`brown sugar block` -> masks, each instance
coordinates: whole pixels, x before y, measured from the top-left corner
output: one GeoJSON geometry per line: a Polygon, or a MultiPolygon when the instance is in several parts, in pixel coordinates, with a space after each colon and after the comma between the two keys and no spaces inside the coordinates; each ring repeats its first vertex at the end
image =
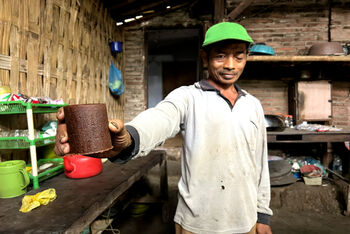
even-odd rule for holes
{"type": "Polygon", "coordinates": [[[70,147],[70,153],[75,154],[89,155],[93,154],[96,158],[96,154],[105,152],[113,148],[110,134],[108,126],[108,121],[106,105],[104,104],[79,104],[77,105],[70,105],[64,107],[65,119],[69,141],[70,147]]]}

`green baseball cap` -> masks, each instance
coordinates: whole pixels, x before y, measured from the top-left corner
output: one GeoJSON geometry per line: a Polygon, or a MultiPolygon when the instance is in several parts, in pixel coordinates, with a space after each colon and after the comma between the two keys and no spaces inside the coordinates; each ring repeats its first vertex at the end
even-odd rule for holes
{"type": "Polygon", "coordinates": [[[247,42],[252,43],[254,42],[250,36],[248,34],[245,28],[241,25],[237,23],[229,22],[223,22],[216,24],[209,28],[206,33],[205,35],[205,39],[202,46],[204,47],[208,45],[219,41],[231,39],[235,40],[239,40],[247,42]]]}

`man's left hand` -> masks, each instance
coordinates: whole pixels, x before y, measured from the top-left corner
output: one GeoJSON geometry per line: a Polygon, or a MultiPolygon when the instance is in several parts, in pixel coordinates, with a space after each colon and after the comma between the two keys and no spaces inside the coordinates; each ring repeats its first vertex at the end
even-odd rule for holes
{"type": "Polygon", "coordinates": [[[259,223],[257,223],[256,228],[256,233],[259,234],[272,234],[272,232],[270,226],[265,224],[259,223]]]}

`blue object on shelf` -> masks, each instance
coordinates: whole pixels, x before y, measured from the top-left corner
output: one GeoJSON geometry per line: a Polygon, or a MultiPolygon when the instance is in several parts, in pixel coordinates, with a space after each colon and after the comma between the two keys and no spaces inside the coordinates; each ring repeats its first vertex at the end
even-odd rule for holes
{"type": "Polygon", "coordinates": [[[275,52],[273,48],[269,46],[268,46],[264,43],[257,43],[252,45],[249,50],[249,55],[275,55],[275,52]]]}
{"type": "Polygon", "coordinates": [[[113,41],[115,42],[110,42],[111,51],[114,53],[118,52],[122,52],[122,44],[124,43],[117,41],[113,41]]]}
{"type": "Polygon", "coordinates": [[[301,178],[301,173],[299,172],[293,172],[293,175],[297,178],[301,178]]]}

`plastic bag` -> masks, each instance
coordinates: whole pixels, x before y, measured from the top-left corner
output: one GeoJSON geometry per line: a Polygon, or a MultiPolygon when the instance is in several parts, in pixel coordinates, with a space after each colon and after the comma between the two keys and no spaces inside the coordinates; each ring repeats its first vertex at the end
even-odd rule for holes
{"type": "Polygon", "coordinates": [[[115,95],[120,95],[124,93],[124,86],[122,78],[122,74],[120,70],[114,66],[115,65],[111,62],[111,63],[109,71],[109,81],[108,85],[111,92],[115,95]]]}
{"type": "Polygon", "coordinates": [[[47,189],[34,195],[25,195],[22,200],[22,205],[19,211],[23,212],[24,213],[30,212],[31,210],[40,206],[41,205],[46,205],[57,198],[56,191],[56,190],[52,188],[48,188],[50,189],[47,189]]]}

